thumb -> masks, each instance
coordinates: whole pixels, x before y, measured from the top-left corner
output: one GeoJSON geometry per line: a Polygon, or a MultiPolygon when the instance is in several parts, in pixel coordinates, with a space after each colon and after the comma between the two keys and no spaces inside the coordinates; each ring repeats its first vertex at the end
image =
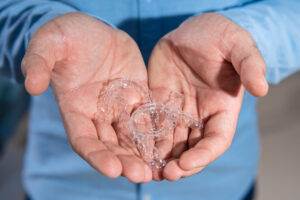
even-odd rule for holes
{"type": "Polygon", "coordinates": [[[28,92],[32,95],[39,95],[43,93],[48,87],[50,82],[50,77],[51,71],[47,64],[47,61],[41,56],[37,54],[33,54],[29,53],[27,54],[26,54],[22,61],[22,70],[25,77],[25,87],[28,92]]]}
{"type": "Polygon", "coordinates": [[[247,90],[249,92],[253,95],[259,97],[266,96],[268,89],[268,84],[265,78],[266,68],[266,64],[249,32],[244,30],[236,32],[238,33],[230,37],[231,43],[229,40],[229,59],[233,65],[235,69],[240,76],[242,83],[247,90]]]}
{"type": "Polygon", "coordinates": [[[47,24],[38,29],[30,41],[21,65],[22,72],[25,77],[25,87],[28,92],[33,95],[39,95],[43,93],[48,87],[50,82],[51,74],[53,68],[56,61],[62,59],[63,54],[64,44],[61,39],[58,33],[49,31],[49,25],[51,29],[51,24],[47,24]]]}

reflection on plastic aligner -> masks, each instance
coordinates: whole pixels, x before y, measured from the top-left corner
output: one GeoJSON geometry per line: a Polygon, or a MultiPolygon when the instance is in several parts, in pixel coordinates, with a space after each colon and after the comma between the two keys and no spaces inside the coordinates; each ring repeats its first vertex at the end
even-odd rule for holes
{"type": "Polygon", "coordinates": [[[151,93],[141,82],[129,79],[117,79],[108,84],[104,91],[101,92],[99,96],[98,107],[97,120],[104,121],[110,120],[106,116],[118,116],[123,131],[128,131],[130,136],[131,141],[135,144],[145,162],[149,163],[151,167],[162,168],[167,164],[160,156],[157,149],[154,144],[157,142],[167,138],[173,133],[176,126],[182,126],[194,129],[198,129],[202,128],[202,121],[182,111],[184,96],[177,92],[172,92],[170,93],[168,102],[165,104],[157,102],[152,102],[151,93]],[[132,105],[129,104],[126,90],[133,90],[139,94],[142,100],[142,105],[138,106],[136,110],[131,114],[132,105]]]}
{"type": "Polygon", "coordinates": [[[128,97],[128,91],[132,90],[141,96],[142,103],[147,103],[151,102],[151,95],[149,92],[148,88],[138,81],[134,80],[126,79],[118,79],[108,83],[108,84],[103,91],[101,89],[99,96],[97,108],[97,120],[104,121],[110,121],[110,117],[111,118],[118,116],[119,119],[121,115],[121,117],[128,118],[130,114],[129,114],[131,110],[130,107],[131,106],[128,97]]]}

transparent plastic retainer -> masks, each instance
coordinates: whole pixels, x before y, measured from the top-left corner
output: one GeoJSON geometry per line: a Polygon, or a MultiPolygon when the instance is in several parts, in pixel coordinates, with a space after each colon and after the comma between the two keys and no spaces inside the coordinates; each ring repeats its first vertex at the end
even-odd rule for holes
{"type": "Polygon", "coordinates": [[[167,103],[155,102],[152,99],[151,92],[144,84],[139,81],[130,79],[118,79],[108,82],[108,85],[100,91],[97,108],[96,119],[98,123],[109,122],[117,118],[118,130],[129,136],[130,140],[135,146],[139,152],[143,160],[151,166],[159,169],[164,167],[166,165],[166,161],[160,156],[158,150],[155,146],[155,142],[157,142],[167,138],[173,133],[176,126],[183,126],[192,129],[201,129],[203,125],[202,120],[194,117],[187,113],[182,111],[182,107],[184,100],[183,94],[174,91],[169,94],[169,99],[167,103]],[[140,97],[138,106],[131,102],[130,93],[140,97]]]}

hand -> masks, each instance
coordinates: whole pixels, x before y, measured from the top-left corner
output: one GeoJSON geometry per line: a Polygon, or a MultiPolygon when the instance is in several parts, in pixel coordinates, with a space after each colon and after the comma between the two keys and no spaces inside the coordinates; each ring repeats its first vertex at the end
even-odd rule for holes
{"type": "Polygon", "coordinates": [[[167,101],[168,95],[171,90],[183,93],[185,97],[183,110],[204,120],[203,132],[198,130],[190,131],[180,126],[175,129],[173,137],[160,142],[157,146],[161,155],[170,160],[161,174],[154,174],[154,179],[159,180],[163,178],[173,181],[197,173],[227,150],[231,143],[234,136],[243,97],[244,87],[252,94],[259,97],[263,96],[267,93],[268,85],[265,79],[265,63],[250,34],[234,23],[221,15],[213,13],[207,13],[187,20],[175,30],[169,33],[158,42],[153,51],[149,61],[148,73],[149,79],[149,86],[156,100],[163,102],[167,101]]]}
{"type": "MultiPolygon", "coordinates": [[[[69,13],[53,19],[37,30],[30,42],[26,53],[22,63],[22,70],[25,76],[25,86],[28,92],[33,95],[38,95],[44,92],[48,87],[50,81],[60,110],[67,135],[72,146],[75,151],[92,166],[101,173],[109,177],[117,177],[121,174],[134,182],[149,182],[152,178],[152,171],[143,161],[140,157],[133,153],[137,149],[126,149],[121,146],[120,135],[116,133],[112,125],[114,123],[113,119],[109,124],[103,124],[95,123],[95,114],[97,111],[97,104],[99,92],[107,81],[123,77],[140,80],[147,86],[147,72],[142,57],[138,48],[134,41],[125,33],[121,31],[110,27],[98,20],[84,14],[76,13],[69,13]]],[[[129,97],[134,104],[140,102],[139,98],[133,94],[129,97]]]]}

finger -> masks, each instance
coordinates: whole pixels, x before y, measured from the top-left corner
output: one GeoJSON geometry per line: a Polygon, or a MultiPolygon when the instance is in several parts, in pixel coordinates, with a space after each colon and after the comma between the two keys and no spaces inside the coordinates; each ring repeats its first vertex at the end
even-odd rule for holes
{"type": "Polygon", "coordinates": [[[177,126],[175,129],[174,133],[173,146],[172,153],[172,157],[177,158],[187,149],[187,145],[188,135],[189,129],[186,127],[181,126],[177,126]]]}
{"type": "MultiPolygon", "coordinates": [[[[160,158],[158,159],[164,159],[164,160],[168,159],[171,155],[173,143],[173,134],[168,134],[168,135],[166,138],[158,140],[160,141],[155,142],[155,146],[157,149],[158,154],[160,158]]],[[[153,175],[153,179],[157,181],[161,181],[163,179],[162,174],[162,170],[160,169],[156,169],[154,165],[152,171],[153,175]]]]}
{"type": "Polygon", "coordinates": [[[144,162],[136,156],[138,154],[136,149],[132,142],[128,137],[126,132],[126,128],[120,129],[120,127],[116,129],[113,128],[110,124],[104,122],[96,121],[95,123],[99,138],[103,142],[107,148],[117,156],[121,162],[122,166],[122,175],[127,178],[131,181],[135,183],[148,182],[152,179],[152,173],[150,167],[144,162]],[[115,130],[119,133],[116,134],[115,130]]]}
{"type": "Polygon", "coordinates": [[[153,180],[158,181],[162,181],[164,179],[163,175],[163,171],[164,170],[160,169],[153,167],[152,170],[152,176],[153,180]]]}
{"type": "Polygon", "coordinates": [[[266,69],[266,65],[263,58],[250,34],[247,31],[243,30],[238,32],[230,37],[229,45],[227,50],[229,51],[229,59],[240,76],[242,83],[247,90],[252,94],[259,97],[265,96],[268,90],[268,84],[265,78],[266,69]]]}
{"type": "Polygon", "coordinates": [[[229,147],[233,138],[237,121],[237,117],[235,115],[235,111],[223,111],[225,112],[218,113],[211,117],[207,122],[205,126],[204,133],[204,137],[192,148],[182,154],[180,158],[179,163],[180,167],[184,170],[191,170],[197,168],[203,167],[207,165],[218,157],[226,151],[229,147]]]}
{"type": "Polygon", "coordinates": [[[163,177],[168,180],[171,181],[175,181],[179,179],[179,178],[183,178],[186,177],[191,176],[200,172],[204,167],[197,168],[187,171],[183,170],[179,165],[179,160],[177,159],[170,161],[166,166],[163,171],[163,177]]]}
{"type": "Polygon", "coordinates": [[[105,146],[118,157],[121,162],[122,166],[122,175],[130,180],[130,181],[135,183],[148,182],[152,179],[152,173],[150,167],[142,160],[130,151],[130,149],[126,149],[118,145],[110,143],[105,143],[105,146]]]}
{"type": "Polygon", "coordinates": [[[193,129],[193,131],[192,129],[188,139],[188,147],[191,148],[195,146],[200,140],[202,136],[201,131],[200,129],[193,129]]]}
{"type": "MultiPolygon", "coordinates": [[[[189,132],[193,131],[184,123],[184,120],[181,120],[175,129],[174,134],[174,140],[172,153],[172,157],[177,158],[179,158],[182,153],[187,149],[189,134],[189,132]]],[[[197,112],[197,104],[194,98],[190,96],[186,95],[184,99],[183,108],[184,112],[191,114],[191,116],[199,116],[199,114],[197,112]]]]}
{"type": "Polygon", "coordinates": [[[113,128],[110,124],[104,122],[96,121],[98,120],[94,121],[95,126],[98,134],[99,139],[104,143],[110,143],[116,145],[118,145],[118,139],[114,129],[113,128]]]}
{"type": "Polygon", "coordinates": [[[30,54],[32,55],[26,55],[23,60],[22,63],[22,67],[24,71],[25,81],[25,87],[28,92],[33,95],[38,95],[42,93],[48,88],[50,81],[50,70],[44,58],[39,55],[35,54],[30,54]]]}
{"type": "Polygon", "coordinates": [[[55,29],[51,23],[48,26],[44,26],[38,29],[30,41],[21,65],[22,71],[25,78],[25,85],[26,89],[30,94],[34,95],[38,95],[44,92],[48,87],[50,82],[51,72],[57,59],[60,60],[64,57],[64,42],[56,42],[59,40],[59,36],[53,34],[55,29]],[[54,28],[50,31],[49,28],[54,28]]]}
{"type": "Polygon", "coordinates": [[[122,165],[119,159],[115,156],[113,152],[109,151],[103,143],[98,138],[96,129],[91,119],[79,113],[71,112],[62,112],[62,116],[67,134],[72,147],[76,153],[77,153],[85,160],[94,168],[104,175],[111,178],[115,178],[121,175],[122,169],[122,165]]]}
{"type": "Polygon", "coordinates": [[[148,182],[152,180],[152,172],[150,167],[145,163],[141,160],[136,157],[137,156],[122,154],[120,153],[118,156],[122,163],[122,174],[123,176],[128,178],[131,182],[138,183],[144,183],[148,182]]]}

